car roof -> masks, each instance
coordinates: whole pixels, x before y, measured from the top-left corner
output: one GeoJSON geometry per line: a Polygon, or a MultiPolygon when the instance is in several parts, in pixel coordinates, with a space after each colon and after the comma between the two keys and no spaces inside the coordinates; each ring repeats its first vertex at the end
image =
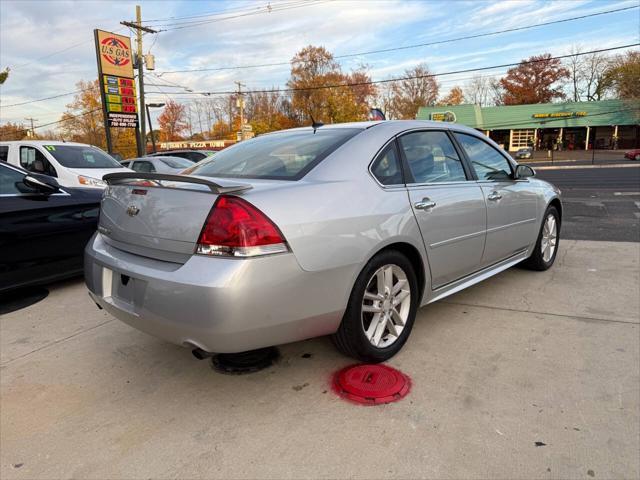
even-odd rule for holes
{"type": "Polygon", "coordinates": [[[0,144],[4,145],[21,144],[27,144],[39,146],[52,145],[56,145],[77,146],[101,148],[93,145],[83,143],[73,142],[69,142],[57,140],[31,140],[27,139],[27,140],[0,141],[0,144]]]}
{"type": "MultiPolygon", "coordinates": [[[[383,126],[386,128],[399,131],[416,128],[444,128],[464,132],[479,134],[478,130],[460,124],[454,123],[425,120],[381,120],[377,121],[371,121],[351,122],[331,124],[327,124],[316,128],[317,131],[332,129],[348,128],[367,129],[378,126],[383,126]]],[[[306,126],[279,131],[313,131],[313,126],[306,126]]],[[[279,132],[270,132],[270,134],[279,132]]]]}
{"type": "Polygon", "coordinates": [[[189,152],[205,153],[214,150],[209,150],[189,149],[175,149],[171,150],[165,150],[153,153],[148,156],[157,156],[161,155],[163,156],[167,156],[166,154],[174,153],[189,152]]]}
{"type": "Polygon", "coordinates": [[[191,161],[191,160],[180,157],[176,157],[167,155],[159,156],[155,156],[147,155],[149,156],[139,157],[123,160],[123,162],[126,161],[130,162],[131,161],[161,161],[167,159],[174,159],[182,161],[191,161]]]}

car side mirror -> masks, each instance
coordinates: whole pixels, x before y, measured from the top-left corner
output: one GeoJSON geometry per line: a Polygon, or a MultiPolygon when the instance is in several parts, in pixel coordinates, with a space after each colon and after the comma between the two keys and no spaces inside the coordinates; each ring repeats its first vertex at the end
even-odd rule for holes
{"type": "Polygon", "coordinates": [[[526,178],[533,177],[536,175],[535,170],[531,167],[527,165],[518,165],[515,172],[515,179],[522,179],[526,178]]]}
{"type": "Polygon", "coordinates": [[[48,195],[51,194],[56,193],[60,191],[60,187],[57,181],[52,177],[45,175],[30,173],[24,177],[23,182],[25,185],[36,190],[37,192],[48,195]]]}

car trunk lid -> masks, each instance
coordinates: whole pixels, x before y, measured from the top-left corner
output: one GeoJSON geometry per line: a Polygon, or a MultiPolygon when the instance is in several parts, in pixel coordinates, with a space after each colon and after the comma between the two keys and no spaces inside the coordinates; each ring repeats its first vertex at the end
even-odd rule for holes
{"type": "Polygon", "coordinates": [[[207,178],[155,173],[122,172],[107,175],[103,178],[108,184],[102,200],[100,220],[98,229],[105,238],[106,242],[115,247],[135,254],[168,261],[183,263],[194,253],[198,239],[209,213],[219,194],[226,193],[239,193],[250,189],[251,185],[230,181],[212,180],[207,178]]]}

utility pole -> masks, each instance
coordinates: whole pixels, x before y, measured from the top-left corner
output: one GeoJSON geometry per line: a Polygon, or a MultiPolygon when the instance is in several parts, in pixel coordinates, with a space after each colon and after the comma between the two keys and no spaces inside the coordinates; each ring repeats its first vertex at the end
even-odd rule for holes
{"type": "Polygon", "coordinates": [[[24,120],[30,121],[31,129],[31,137],[35,137],[34,122],[39,120],[32,117],[28,117],[24,120]]]}
{"type": "Polygon", "coordinates": [[[238,92],[237,107],[239,108],[240,116],[240,140],[244,140],[244,132],[243,128],[244,124],[244,100],[242,92],[242,86],[247,86],[239,81],[234,82],[238,87],[238,92]]]}
{"type": "Polygon", "coordinates": [[[146,128],[145,113],[144,84],[143,76],[144,74],[143,68],[144,66],[143,53],[142,32],[153,33],[158,33],[157,31],[142,25],[141,14],[141,7],[136,4],[136,22],[132,22],[122,21],[121,24],[134,29],[137,31],[137,62],[140,100],[139,101],[140,105],[138,110],[140,122],[139,139],[137,148],[139,157],[146,155],[146,128]]]}

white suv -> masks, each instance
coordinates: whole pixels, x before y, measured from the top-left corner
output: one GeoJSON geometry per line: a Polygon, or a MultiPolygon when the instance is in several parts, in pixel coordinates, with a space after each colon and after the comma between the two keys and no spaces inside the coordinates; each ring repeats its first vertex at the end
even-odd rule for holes
{"type": "Polygon", "coordinates": [[[0,159],[14,165],[20,166],[28,171],[45,174],[55,177],[60,185],[71,187],[84,187],[103,188],[107,185],[101,180],[104,174],[122,171],[130,171],[101,149],[87,144],[69,142],[41,140],[33,141],[26,140],[20,141],[0,142],[0,159]]]}

